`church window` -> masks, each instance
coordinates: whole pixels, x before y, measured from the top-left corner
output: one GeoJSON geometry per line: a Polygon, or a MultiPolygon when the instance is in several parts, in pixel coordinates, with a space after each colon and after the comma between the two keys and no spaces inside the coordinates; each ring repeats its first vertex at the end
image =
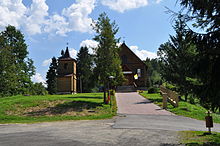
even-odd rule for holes
{"type": "Polygon", "coordinates": [[[126,64],[127,62],[127,56],[125,55],[124,54],[121,58],[123,64],[126,64]]]}
{"type": "Polygon", "coordinates": [[[64,65],[64,69],[67,69],[68,63],[65,63],[64,65]]]}
{"type": "Polygon", "coordinates": [[[141,77],[141,69],[137,69],[138,78],[139,77],[141,77]]]}

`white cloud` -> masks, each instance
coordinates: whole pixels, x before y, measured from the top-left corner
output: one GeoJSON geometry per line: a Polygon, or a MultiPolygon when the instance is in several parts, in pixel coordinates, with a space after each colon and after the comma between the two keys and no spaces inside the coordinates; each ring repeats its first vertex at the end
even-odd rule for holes
{"type": "Polygon", "coordinates": [[[157,58],[157,54],[156,53],[145,50],[141,50],[137,47],[139,46],[130,46],[130,48],[141,60],[145,60],[147,58],[154,59],[152,58],[157,58]]]}
{"type": "Polygon", "coordinates": [[[42,64],[42,66],[49,66],[52,61],[52,59],[46,59],[48,60],[44,60],[42,64]]]}
{"type": "Polygon", "coordinates": [[[49,15],[48,12],[49,7],[48,6],[46,3],[46,0],[32,0],[32,3],[26,14],[27,16],[25,24],[26,31],[30,34],[32,35],[35,34],[42,33],[44,25],[46,25],[47,21],[46,17],[49,15]]]}
{"type": "Polygon", "coordinates": [[[162,0],[155,0],[158,5],[161,1],[162,3],[162,0]]]}
{"type": "Polygon", "coordinates": [[[80,43],[80,47],[84,47],[87,46],[89,50],[90,55],[91,54],[95,54],[94,50],[92,49],[95,48],[98,46],[98,42],[97,42],[93,40],[87,40],[89,39],[85,40],[80,43]]]}
{"type": "Polygon", "coordinates": [[[85,32],[92,32],[92,29],[90,25],[92,23],[92,19],[89,16],[95,8],[95,0],[78,0],[69,7],[63,9],[61,14],[57,14],[49,15],[48,11],[50,7],[46,4],[46,0],[32,0],[31,6],[27,7],[23,4],[22,0],[0,0],[0,27],[1,31],[6,25],[12,25],[18,28],[24,28],[24,31],[31,35],[44,33],[48,33],[55,32],[55,34],[61,35],[65,36],[68,32],[74,31],[85,32]]]}
{"type": "Polygon", "coordinates": [[[22,2],[22,0],[1,0],[0,3],[0,28],[2,29],[9,24],[19,28],[21,23],[23,23],[24,14],[26,13],[27,9],[22,2]]]}
{"type": "Polygon", "coordinates": [[[68,27],[69,24],[68,23],[65,18],[57,14],[53,14],[55,15],[51,16],[48,22],[48,23],[45,28],[44,31],[49,33],[50,32],[56,32],[54,33],[62,36],[66,36],[66,33],[71,31],[68,27]]]}
{"type": "Polygon", "coordinates": [[[32,75],[32,78],[31,78],[33,82],[39,83],[42,82],[45,87],[46,83],[46,82],[42,75],[40,73],[36,73],[33,77],[32,75]]]}
{"type": "Polygon", "coordinates": [[[95,7],[95,0],[76,0],[76,3],[74,3],[68,8],[63,9],[62,14],[63,15],[66,17],[69,23],[69,29],[75,31],[86,32],[90,32],[92,31],[91,26],[92,20],[89,16],[89,14],[91,14],[95,7]]]}
{"type": "Polygon", "coordinates": [[[70,48],[69,54],[70,52],[70,56],[73,58],[76,58],[77,56],[77,50],[73,48],[71,50],[70,48]]]}
{"type": "Polygon", "coordinates": [[[107,6],[111,9],[122,13],[125,11],[132,9],[143,7],[147,5],[148,3],[148,1],[146,0],[102,0],[101,3],[106,6],[107,6]]]}

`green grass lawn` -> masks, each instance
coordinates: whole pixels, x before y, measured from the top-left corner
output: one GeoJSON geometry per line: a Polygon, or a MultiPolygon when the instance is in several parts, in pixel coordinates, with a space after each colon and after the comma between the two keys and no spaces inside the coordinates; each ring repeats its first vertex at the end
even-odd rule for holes
{"type": "Polygon", "coordinates": [[[16,96],[0,98],[0,123],[26,123],[43,122],[48,121],[69,120],[84,120],[99,119],[110,118],[115,114],[114,110],[112,113],[112,108],[108,105],[103,104],[103,93],[82,93],[84,94],[66,95],[57,95],[35,96],[16,96]]]}
{"type": "MultiPolygon", "coordinates": [[[[167,110],[171,112],[177,114],[175,115],[180,115],[184,116],[189,117],[200,120],[205,120],[205,118],[207,110],[201,106],[200,105],[196,105],[188,103],[189,102],[180,101],[179,103],[179,107],[175,108],[170,104],[168,102],[168,105],[167,110]]],[[[162,98],[159,93],[153,94],[149,94],[146,92],[142,92],[144,93],[140,93],[141,95],[150,100],[161,107],[162,107],[162,98]]],[[[220,123],[220,114],[216,114],[214,113],[212,114],[213,118],[213,121],[216,123],[220,123]]]]}
{"type": "Polygon", "coordinates": [[[204,134],[206,133],[202,131],[183,131],[179,132],[179,133],[181,141],[180,142],[181,144],[190,145],[200,145],[215,146],[219,146],[220,144],[220,133],[213,132],[211,135],[204,134]]]}

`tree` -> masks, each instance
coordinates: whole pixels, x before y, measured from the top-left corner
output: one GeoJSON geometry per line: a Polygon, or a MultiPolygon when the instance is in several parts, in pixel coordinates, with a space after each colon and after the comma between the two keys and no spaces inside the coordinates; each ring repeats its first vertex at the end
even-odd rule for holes
{"type": "Polygon", "coordinates": [[[34,83],[31,85],[30,92],[31,95],[46,95],[47,93],[47,91],[43,84],[44,83],[39,82],[41,83],[34,83]]]}
{"type": "Polygon", "coordinates": [[[89,51],[87,47],[81,47],[77,55],[77,74],[79,81],[77,85],[78,85],[78,89],[79,91],[84,93],[87,92],[91,92],[91,90],[94,86],[93,69],[92,55],[89,54],[89,51]]]}
{"type": "Polygon", "coordinates": [[[220,33],[220,23],[219,19],[220,17],[220,13],[219,0],[180,0],[180,4],[190,12],[185,15],[188,20],[193,20],[194,24],[194,27],[205,30],[203,34],[193,31],[194,36],[195,36],[193,40],[196,46],[198,53],[196,60],[195,66],[191,72],[196,74],[199,84],[194,88],[193,93],[200,98],[201,103],[207,108],[213,111],[217,111],[220,107],[220,94],[219,90],[220,84],[220,70],[219,66],[220,62],[220,33]]]}
{"type": "Polygon", "coordinates": [[[160,61],[156,58],[154,59],[146,58],[146,60],[144,61],[148,68],[147,72],[148,80],[148,87],[152,86],[153,85],[158,85],[162,84],[162,81],[160,73],[160,61]]]}
{"type": "Polygon", "coordinates": [[[175,24],[174,28],[176,32],[176,36],[170,36],[170,40],[166,43],[161,45],[158,53],[160,57],[161,65],[161,70],[160,72],[163,78],[168,82],[175,85],[178,88],[176,89],[181,95],[185,95],[185,100],[187,100],[188,93],[192,93],[192,89],[193,85],[190,79],[195,79],[195,78],[194,74],[190,71],[194,68],[195,58],[197,54],[194,43],[192,41],[192,33],[186,30],[186,25],[180,14],[179,17],[175,24]]]}
{"type": "Polygon", "coordinates": [[[30,84],[32,83],[31,78],[32,74],[33,76],[35,72],[35,67],[33,66],[33,62],[28,56],[27,46],[25,42],[23,34],[13,26],[7,26],[5,30],[6,31],[1,32],[0,35],[0,93],[2,96],[9,95],[24,94],[29,92],[30,84]]]}
{"type": "Polygon", "coordinates": [[[56,94],[57,92],[57,67],[58,67],[56,58],[54,56],[53,58],[46,76],[47,81],[46,79],[47,86],[47,90],[49,94],[56,94]]]}
{"type": "Polygon", "coordinates": [[[106,14],[107,13],[104,13],[100,14],[98,19],[93,26],[94,31],[95,29],[96,35],[93,39],[99,43],[97,48],[95,48],[96,55],[95,56],[95,61],[96,65],[95,72],[99,81],[103,84],[104,88],[104,101],[106,104],[106,90],[110,81],[109,76],[113,76],[116,78],[115,79],[111,81],[111,85],[117,85],[121,83],[124,79],[121,66],[121,61],[118,54],[120,50],[119,46],[117,44],[119,43],[119,39],[115,38],[116,33],[117,33],[119,28],[118,27],[113,21],[111,24],[110,20],[106,14]]]}

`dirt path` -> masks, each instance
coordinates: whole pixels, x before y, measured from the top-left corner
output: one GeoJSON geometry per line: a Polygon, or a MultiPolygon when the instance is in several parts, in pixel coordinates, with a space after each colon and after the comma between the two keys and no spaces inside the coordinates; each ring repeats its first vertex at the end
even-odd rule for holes
{"type": "Polygon", "coordinates": [[[118,109],[118,114],[137,114],[154,115],[173,115],[173,114],[167,111],[162,109],[158,106],[152,103],[148,100],[143,97],[136,92],[133,92],[129,93],[116,93],[116,97],[118,109]]]}

